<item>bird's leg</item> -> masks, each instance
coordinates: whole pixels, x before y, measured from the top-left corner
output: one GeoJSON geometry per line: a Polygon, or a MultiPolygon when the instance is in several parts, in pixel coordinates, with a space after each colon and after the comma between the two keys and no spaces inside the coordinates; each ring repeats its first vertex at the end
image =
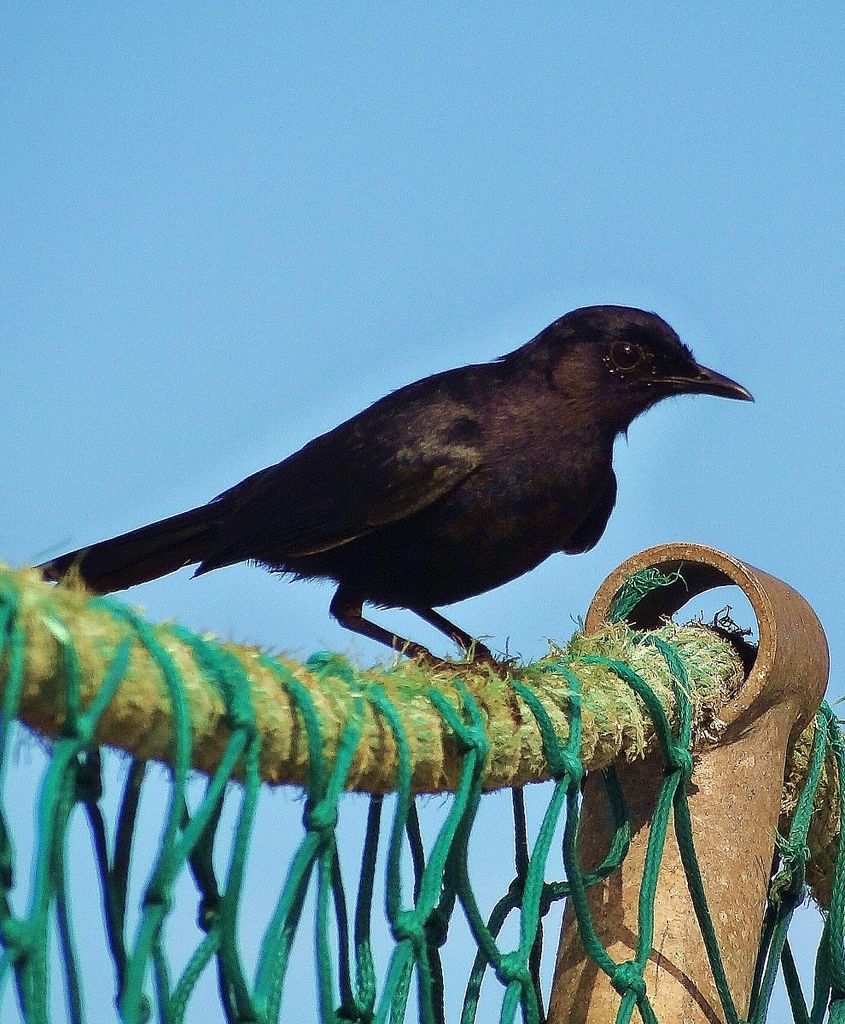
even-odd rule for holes
{"type": "Polygon", "coordinates": [[[363,599],[357,592],[347,589],[341,585],[336,592],[330,605],[330,614],[344,627],[360,635],[367,637],[408,656],[422,658],[430,662],[438,661],[426,648],[389,631],[362,617],[363,599]]]}
{"type": "Polygon", "coordinates": [[[487,647],[432,608],[419,608],[415,607],[410,610],[458,644],[475,661],[496,666],[498,662],[487,647]]]}
{"type": "MultiPolygon", "coordinates": [[[[499,661],[488,648],[432,608],[412,608],[409,609],[457,643],[472,659],[472,663],[485,666],[506,680],[510,674],[511,663],[507,660],[499,661]]],[[[509,686],[507,692],[507,700],[515,721],[521,725],[524,719],[513,687],[509,686]]]]}

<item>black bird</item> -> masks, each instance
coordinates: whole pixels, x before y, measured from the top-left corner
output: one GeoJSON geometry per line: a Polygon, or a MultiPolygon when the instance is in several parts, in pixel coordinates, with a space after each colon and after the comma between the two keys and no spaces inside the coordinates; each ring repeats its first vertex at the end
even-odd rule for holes
{"type": "Polygon", "coordinates": [[[591,549],[601,537],[615,503],[616,481],[612,466],[613,441],[640,414],[667,396],[703,393],[752,402],[751,394],[736,382],[699,364],[671,327],[654,313],[622,306],[592,306],[568,312],[519,349],[491,362],[449,370],[400,388],[280,462],[249,477],[205,505],[56,558],[39,566],[46,578],[57,580],[74,567],[88,587],[102,593],[120,590],[199,562],[195,576],[245,560],[300,578],[329,578],[338,583],[329,611],[345,627],[411,655],[428,655],[426,649],[364,619],[363,602],[412,610],[478,658],[492,660],[490,652],[434,609],[500,586],[530,570],[555,552],[578,553],[591,549]]]}

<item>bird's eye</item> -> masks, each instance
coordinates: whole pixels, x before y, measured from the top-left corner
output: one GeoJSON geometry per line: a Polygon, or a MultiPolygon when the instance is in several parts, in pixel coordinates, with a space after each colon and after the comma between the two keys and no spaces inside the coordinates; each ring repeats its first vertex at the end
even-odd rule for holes
{"type": "Polygon", "coordinates": [[[643,361],[644,355],[643,351],[638,345],[628,342],[617,342],[611,348],[608,354],[608,364],[612,370],[629,371],[635,369],[643,361]]]}

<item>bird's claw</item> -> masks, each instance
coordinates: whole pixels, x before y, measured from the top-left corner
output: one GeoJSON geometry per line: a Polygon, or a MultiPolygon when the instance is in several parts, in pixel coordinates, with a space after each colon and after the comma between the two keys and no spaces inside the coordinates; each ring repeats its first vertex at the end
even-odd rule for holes
{"type": "Polygon", "coordinates": [[[490,671],[502,678],[508,678],[512,673],[512,669],[515,663],[515,659],[498,659],[485,647],[481,645],[465,653],[465,660],[457,660],[438,657],[426,649],[414,645],[416,650],[404,652],[416,662],[430,671],[450,671],[454,672],[469,669],[490,671]]]}

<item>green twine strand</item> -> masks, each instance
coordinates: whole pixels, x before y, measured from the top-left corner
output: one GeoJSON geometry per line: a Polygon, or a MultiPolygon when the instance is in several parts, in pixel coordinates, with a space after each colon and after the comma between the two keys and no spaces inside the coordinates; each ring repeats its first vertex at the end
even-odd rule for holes
{"type": "Polygon", "coordinates": [[[675,572],[668,574],[663,573],[654,566],[640,570],[625,581],[612,601],[607,620],[613,623],[625,621],[630,615],[645,595],[658,588],[672,585],[678,582],[685,583],[679,567],[675,572]]]}

